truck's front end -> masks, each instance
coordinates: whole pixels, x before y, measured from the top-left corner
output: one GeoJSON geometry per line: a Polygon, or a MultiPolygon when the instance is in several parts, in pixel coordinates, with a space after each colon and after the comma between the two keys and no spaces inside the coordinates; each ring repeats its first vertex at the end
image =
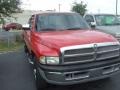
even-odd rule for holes
{"type": "MultiPolygon", "coordinates": [[[[104,78],[109,77],[109,76],[114,74],[119,71],[120,67],[120,46],[119,42],[115,41],[111,41],[111,42],[104,39],[105,43],[104,41],[103,43],[101,39],[99,42],[93,40],[96,40],[96,38],[92,39],[90,37],[88,41],[85,37],[83,42],[79,39],[77,42],[73,41],[70,37],[70,40],[62,40],[59,39],[58,38],[57,45],[53,39],[54,43],[49,36],[49,38],[47,38],[51,40],[51,42],[49,42],[48,47],[50,47],[54,50],[49,50],[47,51],[44,47],[43,53],[44,54],[40,57],[38,65],[38,69],[41,75],[47,82],[55,84],[65,85],[69,85],[78,83],[83,82],[95,80],[104,78]],[[71,43],[77,43],[79,44],[71,45],[66,45],[64,47],[64,44],[67,44],[67,41],[70,42],[71,39],[71,43]],[[52,52],[56,52],[57,54],[52,53],[52,52]],[[59,45],[61,45],[61,41],[62,41],[62,46],[59,45]],[[86,43],[88,42],[93,42],[91,43],[86,43]],[[53,47],[52,45],[53,44],[53,47]],[[51,51],[51,54],[50,52],[51,51]],[[49,52],[49,55],[48,53],[49,52]]],[[[70,36],[75,38],[77,36],[70,36]]],[[[44,45],[47,45],[47,43],[44,43],[44,45]]],[[[93,36],[100,35],[98,34],[97,34],[93,36]]],[[[56,39],[57,41],[57,38],[56,39]]]]}

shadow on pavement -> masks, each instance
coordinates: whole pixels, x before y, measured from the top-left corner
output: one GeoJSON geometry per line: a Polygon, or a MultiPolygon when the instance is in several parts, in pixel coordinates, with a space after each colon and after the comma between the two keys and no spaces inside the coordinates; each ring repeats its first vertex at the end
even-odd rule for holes
{"type": "MultiPolygon", "coordinates": [[[[103,79],[105,80],[100,80],[86,83],[79,84],[75,85],[67,86],[55,86],[53,85],[52,87],[52,85],[49,87],[43,90],[115,90],[115,89],[110,89],[104,88],[107,87],[109,88],[109,85],[112,84],[112,80],[110,79],[103,79]]],[[[116,90],[118,90],[120,89],[116,89],[116,90]]]]}

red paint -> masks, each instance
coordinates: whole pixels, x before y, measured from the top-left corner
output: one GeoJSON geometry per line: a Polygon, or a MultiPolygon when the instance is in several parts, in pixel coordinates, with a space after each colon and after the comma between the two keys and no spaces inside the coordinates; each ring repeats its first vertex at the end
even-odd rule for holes
{"type": "Polygon", "coordinates": [[[35,24],[36,24],[34,20],[36,19],[34,18],[32,26],[32,30],[30,31],[24,31],[24,39],[28,47],[29,51],[33,51],[34,53],[37,57],[38,59],[41,56],[58,56],[60,52],[60,48],[63,47],[67,46],[80,45],[94,43],[111,42],[116,42],[117,40],[113,37],[112,36],[101,32],[90,30],[71,30],[55,31],[50,31],[40,32],[36,32],[34,26],[35,28],[35,24]]]}
{"type": "Polygon", "coordinates": [[[112,42],[117,41],[116,39],[111,36],[110,35],[95,31],[85,30],[70,31],[72,30],[68,31],[59,31],[53,32],[55,31],[51,32],[42,32],[40,33],[32,31],[27,31],[24,36],[25,36],[25,40],[28,45],[29,49],[31,49],[35,53],[37,57],[40,57],[41,55],[48,56],[58,56],[60,51],[60,48],[63,47],[67,46],[80,45],[84,44],[97,43],[108,42],[112,42]]]}

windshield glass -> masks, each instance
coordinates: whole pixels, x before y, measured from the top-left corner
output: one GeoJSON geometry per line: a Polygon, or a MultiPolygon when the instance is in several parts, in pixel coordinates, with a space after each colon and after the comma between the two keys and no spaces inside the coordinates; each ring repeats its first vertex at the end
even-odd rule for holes
{"type": "Polygon", "coordinates": [[[71,13],[66,14],[68,13],[65,14],[61,13],[57,14],[59,13],[53,13],[55,14],[50,14],[38,15],[38,17],[37,21],[38,19],[37,24],[37,31],[46,31],[50,30],[48,31],[53,30],[67,30],[65,29],[70,30],[76,30],[79,29],[77,30],[82,29],[90,29],[88,25],[82,18],[79,14],[71,13]]]}
{"type": "Polygon", "coordinates": [[[115,15],[95,15],[96,22],[98,26],[112,25],[120,25],[120,21],[118,19],[115,15]]]}

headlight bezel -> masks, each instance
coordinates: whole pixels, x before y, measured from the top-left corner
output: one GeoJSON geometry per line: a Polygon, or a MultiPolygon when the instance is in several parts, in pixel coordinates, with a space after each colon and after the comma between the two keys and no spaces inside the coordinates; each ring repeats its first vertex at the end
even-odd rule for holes
{"type": "Polygon", "coordinates": [[[39,63],[46,65],[59,65],[60,64],[60,60],[58,56],[41,56],[39,59],[39,63]]]}
{"type": "Polygon", "coordinates": [[[116,33],[115,36],[115,37],[120,38],[120,33],[116,33]]]}

